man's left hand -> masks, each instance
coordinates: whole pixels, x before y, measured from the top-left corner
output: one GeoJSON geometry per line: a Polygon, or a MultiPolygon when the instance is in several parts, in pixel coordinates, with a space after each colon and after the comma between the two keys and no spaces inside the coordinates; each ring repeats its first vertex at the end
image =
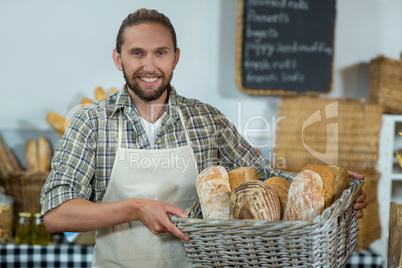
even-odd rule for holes
{"type": "MultiPolygon", "coordinates": [[[[353,207],[356,210],[358,210],[356,214],[357,219],[358,218],[362,218],[364,215],[363,211],[361,210],[367,207],[366,197],[367,197],[365,192],[362,190],[360,194],[355,200],[353,207]]],[[[355,172],[348,171],[351,177],[357,179],[363,180],[366,177],[363,175],[359,174],[355,172]]]]}

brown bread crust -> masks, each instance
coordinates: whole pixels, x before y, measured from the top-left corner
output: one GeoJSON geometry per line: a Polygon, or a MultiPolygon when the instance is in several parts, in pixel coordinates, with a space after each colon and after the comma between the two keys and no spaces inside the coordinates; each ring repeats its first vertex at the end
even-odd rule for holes
{"type": "Polygon", "coordinates": [[[277,193],[270,185],[258,180],[254,180],[245,182],[239,185],[231,195],[230,210],[230,219],[253,219],[263,221],[279,221],[281,218],[281,207],[277,193]]]}

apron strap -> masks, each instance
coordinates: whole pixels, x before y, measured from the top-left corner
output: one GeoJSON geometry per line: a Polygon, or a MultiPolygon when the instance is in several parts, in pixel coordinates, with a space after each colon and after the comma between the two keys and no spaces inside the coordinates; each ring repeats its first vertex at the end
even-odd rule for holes
{"type": "Polygon", "coordinates": [[[118,137],[118,147],[116,147],[120,149],[121,148],[122,140],[122,127],[123,123],[121,122],[123,122],[122,118],[122,114],[120,112],[119,117],[119,122],[118,137]]]}
{"type": "Polygon", "coordinates": [[[184,123],[183,115],[180,108],[178,106],[177,109],[176,109],[179,115],[180,120],[185,133],[187,144],[190,145],[192,144],[186,127],[184,123]]]}

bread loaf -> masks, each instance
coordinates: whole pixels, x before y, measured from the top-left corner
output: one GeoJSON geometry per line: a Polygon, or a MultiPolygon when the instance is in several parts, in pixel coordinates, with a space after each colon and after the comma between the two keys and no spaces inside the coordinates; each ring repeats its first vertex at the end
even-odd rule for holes
{"type": "Polygon", "coordinates": [[[92,103],[92,102],[93,101],[88,98],[85,97],[81,99],[81,108],[84,108],[92,103]]]}
{"type": "Polygon", "coordinates": [[[343,191],[349,187],[349,175],[347,171],[343,168],[334,166],[324,165],[316,165],[310,164],[305,166],[302,170],[311,170],[319,174],[323,180],[323,184],[325,195],[325,208],[326,208],[332,205],[336,199],[340,197],[343,191]]]}
{"type": "Polygon", "coordinates": [[[287,204],[285,210],[283,220],[299,220],[308,221],[321,214],[324,209],[325,201],[323,182],[322,178],[316,172],[309,170],[304,170],[299,173],[294,179],[289,188],[287,204]]]}
{"type": "Polygon", "coordinates": [[[344,168],[337,166],[331,166],[331,168],[333,168],[335,172],[335,183],[334,198],[334,202],[339,198],[340,198],[342,194],[345,190],[349,188],[350,182],[350,175],[348,171],[344,168]]]}
{"type": "Polygon", "coordinates": [[[120,91],[116,88],[112,87],[111,89],[110,87],[109,94],[110,96],[114,94],[119,92],[120,91]]]}
{"type": "Polygon", "coordinates": [[[38,144],[38,167],[39,171],[44,171],[42,172],[50,171],[50,166],[52,154],[50,142],[48,140],[45,136],[41,135],[40,137],[39,135],[37,146],[38,144]]]}
{"type": "Polygon", "coordinates": [[[26,166],[26,170],[31,172],[35,172],[39,171],[38,154],[38,149],[37,142],[35,139],[31,139],[27,141],[25,148],[25,154],[26,166]]]}
{"type": "Polygon", "coordinates": [[[198,176],[196,180],[196,187],[199,198],[204,219],[225,219],[225,220],[230,218],[230,197],[231,193],[228,174],[227,170],[221,166],[216,165],[207,168],[202,171],[198,176]]]}
{"type": "Polygon", "coordinates": [[[233,192],[237,186],[244,182],[254,180],[259,180],[259,177],[257,172],[255,168],[251,167],[240,167],[234,169],[229,172],[228,172],[231,191],[233,192]]]}
{"type": "Polygon", "coordinates": [[[69,120],[62,116],[54,112],[49,112],[47,115],[46,119],[50,126],[56,131],[60,138],[61,137],[63,136],[65,131],[70,123],[70,120],[69,120]]]}
{"type": "Polygon", "coordinates": [[[290,182],[283,178],[279,177],[272,177],[264,181],[266,183],[272,187],[276,192],[279,198],[279,199],[281,206],[281,218],[283,217],[285,210],[287,202],[289,188],[291,184],[290,182]]]}
{"type": "Polygon", "coordinates": [[[100,100],[105,99],[108,97],[106,93],[105,92],[102,87],[96,87],[94,91],[94,95],[96,100],[100,100]]]}
{"type": "Polygon", "coordinates": [[[263,221],[277,221],[281,219],[281,207],[277,193],[270,185],[258,180],[252,180],[241,184],[232,192],[230,204],[230,219],[253,219],[263,221]]]}

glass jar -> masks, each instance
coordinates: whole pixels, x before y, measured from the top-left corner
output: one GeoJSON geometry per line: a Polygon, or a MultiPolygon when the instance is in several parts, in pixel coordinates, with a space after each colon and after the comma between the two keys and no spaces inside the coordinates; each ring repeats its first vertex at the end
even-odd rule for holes
{"type": "Polygon", "coordinates": [[[3,191],[0,194],[0,242],[1,244],[5,244],[9,242],[12,238],[13,226],[13,204],[14,202],[12,197],[10,196],[5,195],[3,191]]]}
{"type": "Polygon", "coordinates": [[[45,226],[41,220],[40,217],[40,213],[35,213],[33,216],[31,228],[31,242],[32,244],[43,245],[49,245],[51,242],[51,234],[46,230],[45,226]]]}
{"type": "Polygon", "coordinates": [[[18,217],[16,222],[15,235],[15,242],[18,244],[29,244],[31,241],[31,230],[32,214],[27,212],[20,212],[19,214],[18,212],[18,217]]]}

